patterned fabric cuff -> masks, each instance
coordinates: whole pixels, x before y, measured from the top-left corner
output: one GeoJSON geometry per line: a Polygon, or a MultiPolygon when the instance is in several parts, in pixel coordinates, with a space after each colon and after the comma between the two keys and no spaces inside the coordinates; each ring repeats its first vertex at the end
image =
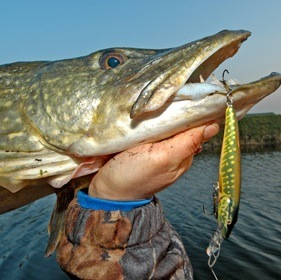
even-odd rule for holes
{"type": "Polygon", "coordinates": [[[130,211],[134,209],[148,204],[152,201],[153,197],[146,199],[139,200],[123,201],[110,200],[92,197],[91,198],[88,194],[88,190],[87,189],[83,189],[78,192],[77,196],[77,200],[79,204],[82,208],[94,210],[113,211],[118,211],[116,210],[125,211],[130,211]]]}

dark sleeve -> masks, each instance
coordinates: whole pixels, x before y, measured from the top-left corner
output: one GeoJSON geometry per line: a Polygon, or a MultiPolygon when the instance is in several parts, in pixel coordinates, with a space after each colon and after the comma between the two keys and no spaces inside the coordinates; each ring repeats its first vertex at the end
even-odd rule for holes
{"type": "Polygon", "coordinates": [[[123,211],[117,210],[113,211],[95,210],[83,208],[75,200],[69,205],[66,221],[66,229],[60,242],[57,254],[57,259],[62,269],[73,279],[89,279],[102,280],[125,279],[129,280],[166,279],[193,279],[192,267],[184,249],[181,239],[165,218],[158,199],[154,197],[149,204],[134,209],[130,211],[123,211]]]}

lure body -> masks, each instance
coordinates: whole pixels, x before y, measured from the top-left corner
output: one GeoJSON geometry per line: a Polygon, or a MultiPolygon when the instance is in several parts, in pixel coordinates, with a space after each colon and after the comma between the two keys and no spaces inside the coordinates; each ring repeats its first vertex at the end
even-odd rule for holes
{"type": "Polygon", "coordinates": [[[225,240],[229,236],[233,227],[237,220],[239,207],[241,187],[241,174],[240,151],[239,135],[238,122],[236,116],[235,110],[232,105],[228,105],[226,111],[225,128],[222,148],[220,161],[219,174],[218,217],[217,216],[218,226],[222,228],[222,236],[225,240]]]}
{"type": "Polygon", "coordinates": [[[219,174],[219,181],[217,185],[215,185],[215,192],[214,196],[217,200],[214,205],[215,213],[214,213],[218,223],[217,229],[211,240],[207,249],[207,253],[209,257],[208,265],[212,268],[218,258],[220,251],[220,247],[223,240],[228,238],[234,225],[237,220],[239,207],[241,187],[241,168],[239,134],[238,122],[235,110],[232,104],[232,100],[228,97],[225,115],[225,127],[222,147],[220,159],[219,174]]]}

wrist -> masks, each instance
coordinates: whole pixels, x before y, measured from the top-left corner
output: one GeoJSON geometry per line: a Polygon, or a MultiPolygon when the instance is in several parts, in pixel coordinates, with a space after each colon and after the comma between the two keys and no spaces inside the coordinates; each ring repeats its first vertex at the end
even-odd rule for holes
{"type": "Polygon", "coordinates": [[[136,195],[134,195],[127,190],[127,188],[126,187],[123,191],[119,186],[115,187],[113,183],[111,182],[104,181],[102,177],[97,174],[92,181],[89,187],[88,191],[88,195],[92,197],[103,199],[112,200],[122,201],[135,200],[143,199],[143,197],[139,197],[136,195]]]}

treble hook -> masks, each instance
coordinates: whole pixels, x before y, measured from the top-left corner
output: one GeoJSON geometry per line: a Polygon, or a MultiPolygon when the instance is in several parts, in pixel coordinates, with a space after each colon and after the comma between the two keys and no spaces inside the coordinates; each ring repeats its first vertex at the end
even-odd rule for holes
{"type": "Polygon", "coordinates": [[[220,244],[217,245],[219,245],[217,251],[212,253],[213,254],[209,256],[208,262],[208,266],[212,269],[215,264],[220,254],[220,250],[221,250],[220,244]]]}
{"type": "Polygon", "coordinates": [[[225,73],[230,74],[228,70],[226,69],[225,69],[222,74],[222,82],[225,83],[225,81],[224,77],[225,73]]]}
{"type": "Polygon", "coordinates": [[[216,212],[214,210],[210,213],[206,210],[205,205],[203,202],[203,210],[204,214],[205,214],[210,216],[214,214],[216,212]]]}
{"type": "Polygon", "coordinates": [[[219,187],[218,183],[214,184],[213,185],[214,190],[212,195],[213,197],[213,211],[210,213],[206,210],[204,202],[203,204],[203,212],[207,215],[214,215],[216,219],[217,218],[218,206],[218,197],[219,187]]]}
{"type": "Polygon", "coordinates": [[[223,224],[220,224],[212,238],[207,249],[207,253],[209,257],[208,261],[208,265],[216,280],[218,280],[213,268],[220,254],[221,246],[222,243],[224,239],[223,238],[221,232],[222,232],[223,224]]]}
{"type": "Polygon", "coordinates": [[[219,256],[220,252],[220,243],[218,249],[216,252],[212,253],[213,254],[209,256],[208,265],[215,279],[218,280],[218,278],[213,268],[219,256]]]}

